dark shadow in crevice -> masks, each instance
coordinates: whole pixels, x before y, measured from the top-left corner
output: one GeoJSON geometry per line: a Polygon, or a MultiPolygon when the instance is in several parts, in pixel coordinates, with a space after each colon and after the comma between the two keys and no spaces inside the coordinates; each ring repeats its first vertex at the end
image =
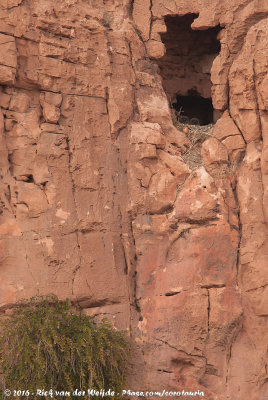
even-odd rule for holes
{"type": "Polygon", "coordinates": [[[172,104],[173,108],[178,112],[177,114],[180,122],[188,124],[197,125],[207,125],[214,122],[213,119],[213,107],[211,98],[205,98],[196,93],[197,94],[192,94],[187,96],[183,96],[177,95],[177,102],[172,104]]]}
{"type": "Polygon", "coordinates": [[[206,30],[193,30],[191,26],[193,22],[198,16],[198,14],[187,14],[183,16],[166,16],[165,20],[167,32],[160,35],[166,49],[166,54],[157,61],[165,92],[169,101],[173,108],[179,112],[179,116],[185,119],[185,123],[189,123],[192,118],[195,125],[207,125],[214,122],[213,107],[211,97],[211,68],[214,60],[221,50],[220,42],[217,38],[220,30],[220,25],[206,30]]]}

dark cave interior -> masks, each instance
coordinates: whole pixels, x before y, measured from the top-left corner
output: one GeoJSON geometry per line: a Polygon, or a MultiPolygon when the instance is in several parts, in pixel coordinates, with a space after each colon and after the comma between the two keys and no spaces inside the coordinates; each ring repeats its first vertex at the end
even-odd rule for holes
{"type": "Polygon", "coordinates": [[[198,14],[189,14],[182,16],[166,16],[165,21],[167,28],[167,32],[161,35],[162,42],[166,45],[166,53],[163,58],[158,59],[159,70],[163,82],[163,86],[170,104],[175,110],[179,111],[180,116],[185,123],[192,120],[196,124],[205,125],[215,122],[215,117],[211,97],[211,69],[213,61],[220,51],[221,46],[217,36],[220,30],[219,26],[205,30],[192,30],[191,25],[198,14]]]}
{"type": "Polygon", "coordinates": [[[196,125],[207,125],[213,122],[213,107],[211,98],[205,98],[197,94],[190,94],[186,96],[177,95],[177,99],[176,103],[171,104],[175,110],[179,112],[181,109],[180,116],[180,121],[186,123],[196,125]]]}

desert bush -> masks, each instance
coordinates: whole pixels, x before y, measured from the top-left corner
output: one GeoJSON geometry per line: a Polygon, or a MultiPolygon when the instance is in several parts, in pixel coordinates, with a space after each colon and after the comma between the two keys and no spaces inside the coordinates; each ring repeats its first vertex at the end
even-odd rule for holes
{"type": "MultiPolygon", "coordinates": [[[[60,303],[54,296],[44,298],[36,297],[15,308],[11,316],[2,318],[0,324],[0,364],[3,376],[2,391],[6,388],[13,390],[29,390],[30,394],[35,393],[37,389],[43,389],[56,391],[68,391],[72,392],[77,389],[94,389],[98,390],[111,388],[116,394],[121,392],[125,379],[128,344],[124,333],[113,329],[109,322],[104,320],[99,324],[95,324],[91,318],[74,311],[69,300],[60,303]]],[[[27,399],[34,399],[37,397],[29,395],[27,399]]],[[[82,398],[90,399],[87,395],[82,398]]],[[[95,399],[104,398],[95,396],[95,399]]]]}

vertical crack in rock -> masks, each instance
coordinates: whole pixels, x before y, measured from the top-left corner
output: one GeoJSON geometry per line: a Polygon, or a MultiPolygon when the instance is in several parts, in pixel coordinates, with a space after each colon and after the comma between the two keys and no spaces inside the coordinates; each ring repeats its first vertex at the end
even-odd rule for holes
{"type": "Polygon", "coordinates": [[[253,75],[253,79],[254,87],[253,91],[255,99],[257,113],[257,117],[260,133],[261,131],[261,136],[263,136],[262,133],[262,126],[260,114],[260,109],[258,97],[257,93],[256,80],[256,72],[255,65],[254,54],[253,56],[252,63],[253,75]]]}
{"type": "MultiPolygon", "coordinates": [[[[74,283],[76,276],[76,275],[78,271],[81,267],[81,263],[80,265],[77,265],[73,271],[72,274],[72,293],[74,296],[74,283]]],[[[80,247],[78,244],[77,246],[79,249],[80,251],[80,247]]]]}
{"type": "MultiPolygon", "coordinates": [[[[254,55],[253,56],[253,74],[254,90],[254,94],[257,108],[257,112],[259,127],[261,134],[261,138],[263,142],[264,137],[263,136],[264,133],[262,125],[262,120],[260,111],[260,107],[258,94],[256,82],[256,69],[254,55]]],[[[264,186],[264,181],[263,172],[262,175],[262,197],[264,198],[265,189],[264,186]]],[[[262,201],[262,208],[263,214],[265,217],[265,208],[264,201],[262,201]]],[[[267,224],[267,221],[264,222],[267,224]]]]}
{"type": "Polygon", "coordinates": [[[210,334],[210,305],[211,307],[210,302],[210,293],[208,288],[207,290],[208,303],[207,308],[207,326],[208,338],[210,334]]]}
{"type": "Polygon", "coordinates": [[[243,139],[245,144],[247,143],[244,135],[242,131],[239,127],[235,119],[232,115],[230,111],[230,107],[229,110],[229,114],[232,120],[240,133],[242,138],[243,139]]]}
{"type": "MultiPolygon", "coordinates": [[[[128,288],[128,292],[130,315],[129,327],[132,332],[132,314],[133,298],[136,311],[138,310],[136,302],[136,251],[134,235],[133,236],[131,215],[127,210],[127,205],[124,200],[125,197],[129,201],[130,197],[128,184],[127,171],[127,161],[128,142],[127,138],[128,134],[127,130],[130,123],[133,119],[137,108],[135,94],[134,85],[131,89],[132,105],[133,105],[131,114],[117,130],[113,132],[113,128],[110,122],[110,113],[109,106],[110,96],[108,86],[106,89],[106,110],[108,118],[110,130],[110,135],[112,143],[112,147],[111,148],[115,155],[118,174],[115,185],[116,185],[114,194],[117,198],[116,204],[118,204],[118,214],[120,221],[120,239],[125,268],[124,269],[125,274],[132,278],[131,279],[128,288]],[[122,131],[126,131],[126,135],[121,135],[122,131]]],[[[112,37],[110,38],[109,32],[105,31],[110,66],[112,66],[114,56],[110,49],[112,46],[112,37]]],[[[131,46],[125,35],[124,40],[129,52],[129,60],[132,71],[136,79],[135,69],[133,65],[133,58],[131,46]]],[[[113,76],[111,73],[111,81],[113,80],[113,76]]],[[[132,1],[131,7],[133,7],[133,3],[132,1]]]]}
{"type": "MultiPolygon", "coordinates": [[[[78,210],[76,201],[75,190],[75,184],[72,172],[72,154],[70,148],[70,140],[68,136],[66,134],[66,147],[68,155],[68,170],[72,185],[72,189],[73,199],[75,209],[76,219],[76,224],[78,224],[78,210]]],[[[76,266],[73,272],[72,283],[72,294],[74,294],[74,285],[75,279],[77,272],[81,267],[82,263],[82,256],[80,247],[78,226],[77,228],[77,225],[75,229],[76,239],[76,246],[78,250],[79,258],[79,265],[76,266]]]]}
{"type": "MultiPolygon", "coordinates": [[[[49,204],[49,202],[46,191],[45,186],[46,188],[46,183],[37,185],[42,191],[43,192],[45,197],[47,201],[47,204],[49,204]]],[[[33,183],[35,183],[34,180],[33,183]]]]}
{"type": "Polygon", "coordinates": [[[26,233],[22,232],[21,237],[22,239],[24,252],[25,258],[26,263],[28,271],[32,278],[33,283],[35,283],[36,284],[37,282],[31,269],[27,253],[26,245],[27,241],[25,238],[25,234],[26,233]]]}
{"type": "MultiPolygon", "coordinates": [[[[108,120],[110,135],[111,139],[112,137],[112,128],[109,117],[109,106],[108,108],[109,100],[109,91],[108,87],[106,87],[105,94],[107,95],[105,95],[106,111],[108,120]]],[[[108,49],[107,53],[110,54],[110,53],[108,49]]]]}
{"type": "MultiPolygon", "coordinates": [[[[146,53],[146,47],[141,34],[137,28],[133,20],[133,9],[130,15],[132,19],[130,20],[131,26],[135,32],[138,37],[140,41],[140,45],[142,45],[146,53]]],[[[132,61],[133,61],[131,57],[131,63],[133,70],[133,71],[136,77],[136,69],[133,64],[132,61]]],[[[130,43],[128,39],[126,37],[126,39],[130,47],[130,43]]],[[[136,0],[133,0],[133,6],[135,2],[135,1],[136,0]]],[[[131,47],[130,49],[130,50],[132,54],[131,47]]]]}
{"type": "Polygon", "coordinates": [[[236,186],[235,187],[233,191],[234,195],[234,197],[236,202],[237,208],[238,227],[238,244],[237,248],[236,267],[235,275],[236,279],[236,284],[238,288],[238,278],[239,268],[240,256],[240,252],[242,237],[242,225],[240,215],[240,211],[239,202],[238,202],[236,186]]]}
{"type": "MultiPolygon", "coordinates": [[[[228,72],[227,85],[227,102],[228,106],[227,107],[228,113],[230,117],[234,123],[240,133],[243,140],[246,145],[247,143],[245,137],[243,134],[243,133],[239,127],[234,117],[232,116],[230,104],[230,89],[229,78],[229,74],[228,72]]],[[[230,65],[229,69],[229,71],[231,67],[230,65]]]]}
{"type": "MultiPolygon", "coordinates": [[[[134,303],[133,304],[135,308],[139,315],[138,316],[139,320],[143,319],[142,318],[141,311],[137,297],[137,269],[136,271],[137,263],[137,259],[135,239],[133,230],[132,221],[132,216],[128,211],[128,216],[127,216],[129,228],[128,231],[130,233],[129,242],[131,243],[132,251],[133,251],[132,266],[130,273],[132,284],[131,283],[132,289],[132,294],[134,303]]],[[[125,38],[126,42],[127,42],[129,51],[130,61],[131,68],[135,77],[135,81],[134,86],[136,86],[137,78],[136,73],[136,69],[134,65],[133,56],[132,51],[131,44],[127,38],[125,38]]],[[[132,98],[133,110],[132,114],[127,122],[127,126],[133,119],[138,109],[136,95],[134,88],[132,88],[132,98]]],[[[143,42],[141,36],[133,24],[132,25],[136,34],[139,38],[142,44],[143,42]]],[[[130,196],[128,182],[127,183],[127,196],[129,202],[130,196]]],[[[127,174],[127,158],[126,161],[126,171],[122,173],[127,174]]]]}
{"type": "MultiPolygon", "coordinates": [[[[109,35],[106,29],[105,28],[104,36],[105,34],[106,44],[106,48],[108,56],[110,69],[111,68],[112,62],[111,44],[109,39],[109,35]]],[[[105,93],[106,109],[107,116],[110,129],[110,136],[112,139],[112,127],[110,122],[109,113],[109,90],[108,85],[105,89],[105,93]]]]}
{"type": "Polygon", "coordinates": [[[150,0],[150,4],[149,11],[151,16],[150,21],[149,36],[149,40],[151,37],[152,30],[153,18],[152,8],[153,6],[153,0],[150,0]]]}
{"type": "Polygon", "coordinates": [[[135,0],[130,0],[129,7],[129,14],[132,18],[133,13],[134,5],[135,0]]]}
{"type": "MultiPolygon", "coordinates": [[[[123,253],[124,263],[125,266],[124,271],[125,275],[128,275],[129,269],[127,259],[125,248],[125,246],[124,246],[122,238],[122,234],[120,234],[121,244],[123,253]]],[[[120,219],[122,219],[122,216],[120,211],[120,219]]],[[[121,223],[121,232],[122,230],[122,221],[121,223]]]]}

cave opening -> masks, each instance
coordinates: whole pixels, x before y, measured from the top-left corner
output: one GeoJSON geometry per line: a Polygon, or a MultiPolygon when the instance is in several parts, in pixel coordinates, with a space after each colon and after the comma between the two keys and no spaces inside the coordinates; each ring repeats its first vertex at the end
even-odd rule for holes
{"type": "Polygon", "coordinates": [[[177,110],[177,115],[180,122],[187,124],[198,125],[206,125],[210,124],[214,122],[214,115],[213,117],[214,112],[211,98],[205,98],[197,94],[190,94],[186,96],[177,95],[176,98],[177,102],[172,104],[173,109],[177,110]]]}
{"type": "Polygon", "coordinates": [[[220,51],[220,43],[217,37],[220,30],[220,26],[215,27],[204,30],[193,30],[191,26],[193,22],[198,16],[198,14],[189,14],[182,16],[166,16],[165,20],[167,31],[161,35],[162,42],[165,44],[166,52],[164,56],[158,60],[159,68],[163,83],[163,87],[167,95],[170,105],[176,112],[177,118],[183,123],[192,123],[198,125],[207,125],[216,121],[218,114],[217,110],[213,109],[211,94],[211,69],[213,61],[220,51]]]}

